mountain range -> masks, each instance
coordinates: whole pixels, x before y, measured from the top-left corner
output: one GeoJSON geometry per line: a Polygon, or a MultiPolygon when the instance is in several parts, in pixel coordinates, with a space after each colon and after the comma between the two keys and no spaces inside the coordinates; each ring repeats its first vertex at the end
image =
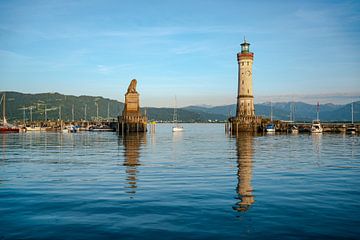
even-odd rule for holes
{"type": "MultiPolygon", "coordinates": [[[[9,121],[20,121],[24,119],[28,120],[31,118],[30,113],[31,111],[33,120],[55,119],[72,120],[79,120],[83,119],[90,120],[98,118],[104,119],[108,118],[116,118],[119,114],[120,116],[125,103],[99,96],[79,96],[65,95],[58,93],[50,93],[28,94],[9,91],[7,92],[1,92],[0,94],[6,93],[6,116],[9,121]]],[[[255,111],[257,115],[269,118],[272,109],[273,119],[285,120],[289,120],[290,116],[290,108],[294,109],[294,116],[296,121],[310,121],[316,118],[316,112],[317,106],[301,102],[284,102],[270,103],[265,103],[255,104],[255,111]]],[[[190,106],[177,109],[178,119],[184,122],[193,122],[224,121],[235,114],[236,104],[211,107],[207,105],[197,106],[190,106]]],[[[320,119],[323,121],[351,121],[351,103],[347,104],[339,105],[329,103],[320,105],[320,119]]],[[[174,109],[170,108],[160,108],[148,107],[141,110],[148,116],[149,120],[164,121],[172,121],[174,109]]],[[[360,101],[353,102],[354,116],[354,121],[360,121],[360,101]]]]}

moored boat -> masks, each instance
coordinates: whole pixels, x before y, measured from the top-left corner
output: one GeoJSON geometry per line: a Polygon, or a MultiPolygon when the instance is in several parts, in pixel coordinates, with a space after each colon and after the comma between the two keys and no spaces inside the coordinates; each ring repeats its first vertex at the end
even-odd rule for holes
{"type": "Polygon", "coordinates": [[[46,130],[38,126],[26,126],[26,130],[29,131],[41,131],[46,130]]]}
{"type": "Polygon", "coordinates": [[[356,128],[354,124],[354,110],[353,101],[351,104],[351,124],[346,127],[346,133],[352,134],[356,134],[356,128]]]}
{"type": "Polygon", "coordinates": [[[356,128],[354,124],[350,124],[350,125],[346,127],[346,133],[352,134],[356,134],[356,128]]]}
{"type": "Polygon", "coordinates": [[[173,122],[175,126],[172,127],[172,132],[180,132],[184,131],[184,128],[178,124],[177,106],[176,96],[175,98],[175,104],[173,116],[173,122]]]}
{"type": "Polygon", "coordinates": [[[320,122],[319,116],[319,112],[320,106],[318,101],[317,106],[317,116],[316,120],[313,120],[311,128],[311,133],[322,133],[323,131],[323,129],[320,122]]]}
{"type": "Polygon", "coordinates": [[[173,132],[179,132],[184,131],[184,130],[182,126],[174,126],[172,129],[173,132]]]}
{"type": "Polygon", "coordinates": [[[75,133],[77,132],[77,128],[75,126],[71,125],[67,126],[65,126],[62,130],[63,133],[75,133]]]}
{"type": "Polygon", "coordinates": [[[267,131],[265,132],[272,133],[276,131],[276,129],[275,124],[271,123],[267,125],[265,129],[267,131]]]}
{"type": "Polygon", "coordinates": [[[0,126],[0,133],[19,133],[20,131],[20,129],[14,126],[12,126],[6,125],[8,126],[2,125],[4,126],[0,126]]]}
{"type": "Polygon", "coordinates": [[[90,126],[88,130],[94,132],[114,132],[115,130],[110,127],[106,125],[92,125],[94,126],[90,126]]]}
{"type": "Polygon", "coordinates": [[[321,125],[320,120],[314,120],[312,123],[311,129],[311,133],[322,133],[323,131],[323,129],[321,125]]]}
{"type": "Polygon", "coordinates": [[[299,130],[297,126],[295,125],[293,125],[290,130],[292,134],[293,132],[294,134],[299,132],[299,130]]]}
{"type": "Polygon", "coordinates": [[[2,125],[0,127],[0,133],[19,133],[20,131],[21,130],[17,127],[11,124],[7,123],[6,116],[6,109],[5,104],[6,106],[6,100],[5,93],[4,93],[1,99],[1,100],[3,107],[3,118],[2,125]]]}

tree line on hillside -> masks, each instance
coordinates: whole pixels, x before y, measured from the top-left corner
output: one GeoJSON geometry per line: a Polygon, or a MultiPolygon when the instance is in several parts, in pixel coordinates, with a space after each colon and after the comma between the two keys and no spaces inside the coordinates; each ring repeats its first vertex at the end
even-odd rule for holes
{"type": "MultiPolygon", "coordinates": [[[[23,120],[29,121],[32,116],[33,121],[46,119],[53,120],[61,119],[66,121],[77,120],[89,120],[115,118],[121,114],[124,104],[118,101],[105,98],[98,96],[79,96],[65,95],[58,93],[27,94],[16,92],[6,92],[6,113],[8,121],[23,120]]],[[[273,119],[284,120],[288,120],[292,117],[297,121],[310,121],[316,118],[316,105],[313,105],[301,102],[283,102],[281,103],[272,103],[272,106],[268,103],[255,104],[255,114],[269,119],[272,108],[273,119]]],[[[235,116],[236,104],[212,107],[192,106],[178,109],[178,120],[184,122],[203,122],[226,121],[229,116],[235,116]]],[[[324,104],[320,106],[320,119],[324,121],[351,121],[351,104],[340,105],[330,104],[324,104]]],[[[141,109],[146,114],[149,120],[162,121],[172,121],[174,109],[170,108],[157,108],[150,107],[141,109]]],[[[353,103],[354,115],[354,121],[360,121],[360,101],[353,103]]]]}

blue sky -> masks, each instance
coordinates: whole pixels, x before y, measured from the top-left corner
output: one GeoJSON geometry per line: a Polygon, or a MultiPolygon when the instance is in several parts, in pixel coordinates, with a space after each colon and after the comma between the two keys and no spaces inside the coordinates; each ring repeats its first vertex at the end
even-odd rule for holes
{"type": "Polygon", "coordinates": [[[211,1],[105,1],[16,1],[0,1],[0,90],[11,90],[34,93],[43,92],[58,92],[66,94],[102,96],[123,101],[124,94],[131,79],[136,78],[143,106],[172,106],[176,94],[180,106],[199,104],[222,105],[236,102],[237,66],[236,54],[245,35],[250,44],[251,50],[255,53],[253,76],[255,101],[303,100],[309,102],[347,102],[360,97],[360,1],[211,1]]]}

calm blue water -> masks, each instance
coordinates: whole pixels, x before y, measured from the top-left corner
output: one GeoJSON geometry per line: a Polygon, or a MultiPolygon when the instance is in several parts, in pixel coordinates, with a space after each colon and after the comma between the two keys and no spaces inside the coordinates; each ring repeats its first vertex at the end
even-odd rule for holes
{"type": "Polygon", "coordinates": [[[336,134],[310,135],[306,134],[253,136],[241,135],[236,138],[225,135],[223,124],[184,124],[186,132],[173,134],[170,125],[157,125],[156,134],[132,135],[122,139],[113,133],[94,133],[86,132],[74,134],[48,133],[0,134],[1,145],[0,170],[0,239],[97,239],[101,238],[118,239],[232,239],[281,239],[335,239],[342,238],[355,239],[360,237],[360,137],[336,134]]]}

